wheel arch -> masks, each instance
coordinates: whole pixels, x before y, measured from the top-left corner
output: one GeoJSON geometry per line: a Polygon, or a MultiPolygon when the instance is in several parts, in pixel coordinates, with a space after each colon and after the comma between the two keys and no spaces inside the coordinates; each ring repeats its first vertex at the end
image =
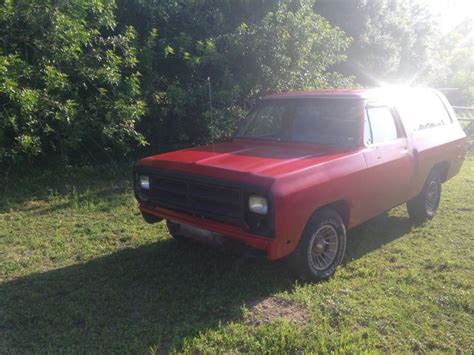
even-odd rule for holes
{"type": "Polygon", "coordinates": [[[311,215],[306,223],[308,223],[311,218],[317,213],[323,209],[331,209],[338,213],[342,220],[346,228],[348,227],[350,219],[350,207],[349,203],[345,200],[344,199],[340,199],[323,205],[318,207],[314,211],[311,215]]]}
{"type": "Polygon", "coordinates": [[[444,183],[447,179],[450,165],[448,161],[444,160],[446,161],[442,161],[435,164],[431,170],[430,173],[431,175],[431,172],[436,172],[440,177],[442,182],[444,183]]]}

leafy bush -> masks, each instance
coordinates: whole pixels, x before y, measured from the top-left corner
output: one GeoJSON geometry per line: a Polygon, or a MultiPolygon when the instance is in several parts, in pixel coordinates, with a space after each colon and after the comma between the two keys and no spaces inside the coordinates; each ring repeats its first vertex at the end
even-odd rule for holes
{"type": "Polygon", "coordinates": [[[23,158],[29,158],[44,154],[58,154],[65,158],[80,158],[87,154],[89,159],[101,155],[120,154],[130,149],[132,140],[144,143],[143,137],[135,128],[135,123],[143,116],[145,108],[144,103],[140,98],[141,92],[135,44],[136,31],[130,27],[118,32],[114,16],[115,4],[111,1],[84,0],[80,1],[13,0],[4,2],[0,7],[0,36],[2,43],[0,58],[0,141],[0,163],[17,162],[23,158]]]}
{"type": "Polygon", "coordinates": [[[314,0],[248,1],[172,0],[151,2],[120,0],[118,8],[118,17],[120,21],[137,29],[143,48],[139,69],[143,74],[143,87],[149,112],[141,127],[154,152],[182,146],[187,146],[225,138],[229,136],[238,120],[258,97],[272,91],[281,91],[293,89],[330,87],[351,85],[352,81],[331,71],[330,66],[345,59],[344,51],[350,42],[347,36],[313,11],[314,0]],[[210,106],[208,77],[212,88],[212,113],[210,106]]]}

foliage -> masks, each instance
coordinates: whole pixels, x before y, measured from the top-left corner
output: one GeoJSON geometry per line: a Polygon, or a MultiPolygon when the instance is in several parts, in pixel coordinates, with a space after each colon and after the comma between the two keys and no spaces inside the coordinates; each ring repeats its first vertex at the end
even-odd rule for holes
{"type": "Polygon", "coordinates": [[[353,41],[347,52],[348,60],[336,68],[344,73],[357,76],[357,81],[365,85],[379,86],[385,83],[396,84],[412,84],[426,69],[426,63],[431,53],[430,49],[436,33],[436,22],[428,11],[415,1],[405,0],[348,0],[342,1],[320,0],[315,3],[315,11],[328,19],[330,23],[341,28],[347,34],[352,37],[353,41]]]}
{"type": "Polygon", "coordinates": [[[131,139],[143,143],[143,137],[135,129],[135,123],[144,113],[144,103],[140,99],[140,78],[136,69],[137,59],[134,43],[136,34],[131,26],[118,33],[114,15],[114,1],[99,1],[95,0],[73,1],[9,0],[0,5],[0,37],[2,44],[2,51],[0,55],[0,104],[2,108],[0,115],[0,163],[16,162],[23,157],[31,158],[43,154],[59,154],[65,159],[90,154],[93,158],[98,153],[109,155],[129,151],[131,139]]]}
{"type": "Polygon", "coordinates": [[[344,51],[350,41],[341,31],[330,26],[325,19],[312,11],[314,0],[250,1],[168,0],[153,2],[122,0],[118,7],[120,20],[136,28],[144,45],[140,69],[143,74],[143,86],[149,110],[143,127],[154,151],[171,148],[175,145],[191,145],[228,137],[238,120],[258,97],[269,92],[303,88],[344,86],[351,85],[352,81],[328,70],[330,66],[345,59],[344,51]],[[209,86],[209,77],[212,93],[212,113],[210,107],[209,86]]]}
{"type": "Polygon", "coordinates": [[[430,68],[424,79],[427,84],[433,86],[457,89],[455,92],[448,92],[450,101],[453,105],[464,106],[474,106],[474,26],[471,19],[467,18],[460,25],[447,33],[440,35],[436,44],[433,48],[433,53],[430,68]]]}
{"type": "Polygon", "coordinates": [[[165,224],[147,225],[138,212],[129,181],[131,167],[65,168],[12,176],[6,189],[4,184],[0,190],[0,353],[188,353],[380,353],[473,353],[472,325],[474,320],[474,270],[472,222],[474,218],[472,199],[474,192],[474,158],[469,156],[458,176],[443,185],[443,194],[439,212],[432,221],[417,226],[410,222],[404,207],[399,207],[351,231],[348,236],[347,259],[330,281],[313,284],[300,284],[290,277],[284,263],[244,257],[226,255],[195,243],[183,244],[169,238],[165,224]],[[307,312],[307,323],[303,324],[276,318],[260,324],[249,322],[250,308],[244,305],[273,296],[303,304],[307,312]]]}

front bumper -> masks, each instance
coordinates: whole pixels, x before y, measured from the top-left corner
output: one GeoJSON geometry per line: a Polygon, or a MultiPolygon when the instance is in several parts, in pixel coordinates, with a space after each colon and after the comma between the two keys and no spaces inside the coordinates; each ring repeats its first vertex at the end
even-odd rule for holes
{"type": "Polygon", "coordinates": [[[276,241],[272,238],[264,237],[246,232],[242,228],[207,219],[181,213],[155,206],[151,206],[141,203],[139,207],[141,212],[162,218],[177,223],[185,224],[217,233],[229,238],[240,242],[250,247],[265,251],[268,259],[274,259],[271,252],[276,241]]]}

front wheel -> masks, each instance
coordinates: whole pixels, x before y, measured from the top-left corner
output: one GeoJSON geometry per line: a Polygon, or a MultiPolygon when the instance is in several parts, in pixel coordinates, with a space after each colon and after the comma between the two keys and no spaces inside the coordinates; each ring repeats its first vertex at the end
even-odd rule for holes
{"type": "Polygon", "coordinates": [[[346,244],[346,230],[343,222],[338,213],[331,209],[325,208],[315,213],[311,218],[306,226],[296,250],[289,258],[291,268],[300,276],[304,279],[310,281],[316,281],[328,279],[335,273],[337,266],[341,263],[344,256],[346,244]]]}
{"type": "Polygon", "coordinates": [[[417,222],[422,222],[433,218],[436,214],[440,202],[441,194],[441,180],[438,174],[434,171],[430,173],[421,192],[415,197],[407,202],[407,210],[410,217],[417,222]]]}

